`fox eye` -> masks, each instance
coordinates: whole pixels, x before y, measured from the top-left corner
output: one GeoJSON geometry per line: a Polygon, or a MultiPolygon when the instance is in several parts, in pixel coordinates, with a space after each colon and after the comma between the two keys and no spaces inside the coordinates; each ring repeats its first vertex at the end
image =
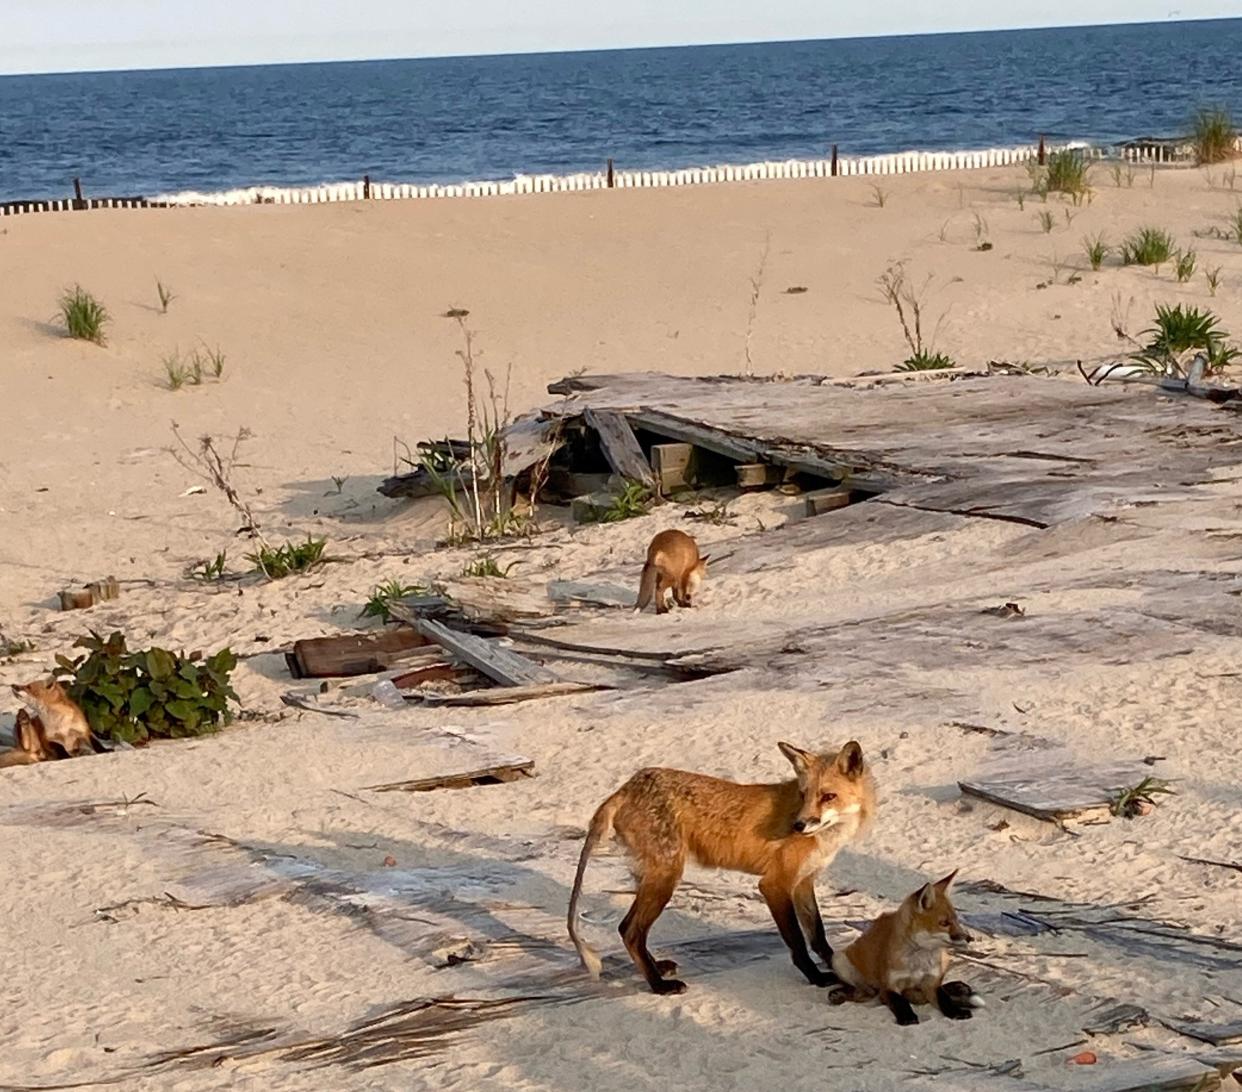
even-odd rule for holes
{"type": "Polygon", "coordinates": [[[951,928],[952,922],[948,919],[943,919],[940,923],[941,926],[945,928],[951,928]]]}
{"type": "Polygon", "coordinates": [[[821,803],[829,803],[837,799],[837,794],[833,792],[827,792],[820,797],[821,803]]]}

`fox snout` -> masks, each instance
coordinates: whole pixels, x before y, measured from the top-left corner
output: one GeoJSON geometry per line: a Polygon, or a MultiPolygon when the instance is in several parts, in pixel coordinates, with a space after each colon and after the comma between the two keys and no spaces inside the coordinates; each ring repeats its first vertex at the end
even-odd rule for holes
{"type": "Polygon", "coordinates": [[[963,946],[972,942],[973,938],[965,929],[959,925],[952,928],[949,935],[951,943],[958,946],[963,946]]]}

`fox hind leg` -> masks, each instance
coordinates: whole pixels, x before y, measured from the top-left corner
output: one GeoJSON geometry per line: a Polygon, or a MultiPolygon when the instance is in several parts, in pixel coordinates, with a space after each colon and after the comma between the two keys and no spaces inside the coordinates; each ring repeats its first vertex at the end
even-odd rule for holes
{"type": "Polygon", "coordinates": [[[663,977],[676,971],[675,961],[655,961],[647,946],[650,929],[668,903],[680,879],[681,868],[646,869],[640,880],[633,905],[620,924],[619,931],[629,954],[653,991],[658,994],[684,993],[686,985],[682,980],[663,977]]]}

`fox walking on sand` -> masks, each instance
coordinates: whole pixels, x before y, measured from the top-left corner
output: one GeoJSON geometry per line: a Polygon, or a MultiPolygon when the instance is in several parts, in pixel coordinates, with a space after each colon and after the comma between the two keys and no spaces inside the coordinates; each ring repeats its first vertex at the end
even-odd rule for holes
{"type": "Polygon", "coordinates": [[[692,598],[704,579],[709,555],[700,556],[695,539],[680,530],[670,529],[656,534],[648,549],[646,561],[642,570],[636,612],[644,610],[654,599],[657,613],[666,613],[669,609],[665,594],[671,590],[674,601],[681,607],[690,607],[692,598]]]}
{"type": "Polygon", "coordinates": [[[71,757],[94,749],[95,740],[83,711],[69,696],[62,685],[55,678],[12,686],[12,691],[27,708],[20,711],[15,725],[16,747],[0,759],[0,765],[26,764],[64,756],[71,757]]]}
{"type": "Polygon", "coordinates": [[[967,944],[971,939],[960,922],[947,892],[957,870],[940,880],[925,885],[905,899],[896,911],[880,915],[851,946],[835,954],[831,965],[844,984],[833,989],[829,999],[834,1003],[869,1000],[878,997],[893,1013],[899,1025],[918,1024],[919,1020],[911,1005],[936,1003],[946,1017],[957,1020],[971,1019],[973,1009],[983,1007],[984,1002],[964,981],[943,982],[949,966],[951,946],[967,944]]]}
{"type": "Polygon", "coordinates": [[[830,966],[834,955],[827,939],[814,892],[815,875],[865,827],[875,808],[874,786],[859,743],[851,741],[834,754],[813,754],[783,742],[778,745],[795,770],[797,779],[775,784],[741,784],[701,774],[662,768],[642,769],[600,805],[592,818],[579,860],[569,905],[568,931],[585,968],[596,978],[602,969],[599,955],[578,937],[578,904],[587,863],[600,841],[613,832],[629,853],[637,884],[634,902],[618,928],[627,950],[654,993],[684,992],[686,983],[671,976],[678,969],[671,960],[654,960],[646,945],[650,929],[671,898],[689,858],[706,867],[724,868],[760,876],[759,888],[797,967],[813,985],[828,986],[837,981],[835,975],[818,967],[808,952],[805,930],[815,953],[830,966]]]}

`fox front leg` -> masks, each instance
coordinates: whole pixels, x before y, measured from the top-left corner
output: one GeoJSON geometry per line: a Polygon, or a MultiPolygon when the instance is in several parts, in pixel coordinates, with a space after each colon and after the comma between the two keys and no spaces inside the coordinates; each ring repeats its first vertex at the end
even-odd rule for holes
{"type": "Polygon", "coordinates": [[[904,1026],[918,1024],[919,1020],[909,1000],[896,991],[887,990],[881,993],[881,999],[893,1014],[898,1024],[904,1026]]]}
{"type": "Polygon", "coordinates": [[[972,1018],[977,996],[969,985],[959,980],[940,985],[936,990],[936,1002],[943,1015],[950,1019],[965,1020],[972,1018]]]}
{"type": "Polygon", "coordinates": [[[760,883],[759,887],[782,937],[790,951],[793,963],[812,985],[826,987],[835,984],[838,980],[834,973],[822,971],[811,958],[798,918],[793,897],[783,885],[774,882],[765,877],[760,883]]]}
{"type": "Polygon", "coordinates": [[[826,935],[821,914],[816,899],[813,876],[809,876],[800,881],[793,891],[793,898],[798,917],[805,933],[809,936],[811,949],[831,968],[833,957],[833,951],[826,935]]]}

